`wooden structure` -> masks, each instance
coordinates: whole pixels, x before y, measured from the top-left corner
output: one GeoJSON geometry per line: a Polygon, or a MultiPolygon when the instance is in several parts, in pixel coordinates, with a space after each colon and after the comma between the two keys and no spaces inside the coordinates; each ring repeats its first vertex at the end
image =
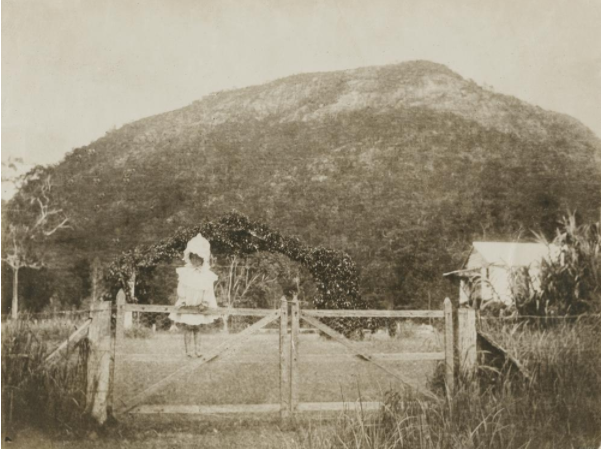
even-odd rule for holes
{"type": "Polygon", "coordinates": [[[459,373],[465,376],[470,377],[474,375],[477,362],[477,354],[478,350],[477,345],[476,312],[473,308],[460,308],[457,313],[458,319],[458,340],[457,344],[459,373]]]}
{"type": "Polygon", "coordinates": [[[95,302],[91,306],[89,318],[82,324],[64,341],[52,352],[47,356],[40,368],[55,364],[60,359],[59,355],[66,351],[69,347],[86,339],[88,344],[88,350],[86,356],[86,412],[100,425],[104,424],[108,416],[108,407],[110,396],[110,380],[113,336],[111,326],[111,320],[112,306],[111,302],[95,302]]]}
{"type": "Polygon", "coordinates": [[[444,302],[445,333],[445,381],[447,397],[450,398],[454,390],[455,376],[454,349],[454,345],[449,343],[454,342],[454,320],[452,304],[449,298],[446,298],[444,302]]]}
{"type": "Polygon", "coordinates": [[[481,356],[480,365],[484,365],[493,366],[499,370],[503,370],[506,365],[514,372],[518,373],[522,377],[524,381],[529,381],[530,377],[527,370],[520,361],[511,354],[504,348],[493,338],[485,332],[477,330],[477,342],[481,356]]]}
{"type": "Polygon", "coordinates": [[[112,351],[111,338],[112,340],[111,323],[111,302],[98,302],[91,305],[91,319],[88,334],[88,338],[89,342],[87,360],[87,380],[86,403],[86,410],[98,423],[102,424],[106,422],[110,387],[110,371],[112,351]]]}
{"type": "Polygon", "coordinates": [[[472,249],[462,269],[443,274],[447,277],[459,279],[459,304],[472,303],[474,299],[479,299],[474,307],[482,308],[489,304],[498,302],[508,305],[512,304],[515,295],[528,288],[532,288],[536,291],[540,291],[540,274],[542,262],[558,256],[560,250],[556,246],[537,243],[498,242],[473,242],[472,249]]]}
{"type": "MultiPolygon", "coordinates": [[[[135,394],[125,397],[113,398],[114,410],[116,417],[125,413],[141,414],[164,413],[195,414],[250,413],[278,413],[284,419],[294,416],[298,412],[321,411],[333,411],[359,407],[365,410],[378,409],[382,404],[378,402],[355,403],[343,402],[299,402],[299,371],[298,367],[300,322],[304,322],[327,335],[347,349],[351,355],[384,371],[423,397],[434,400],[442,399],[427,389],[412,385],[403,373],[389,368],[384,361],[416,360],[443,361],[446,366],[446,385],[450,395],[454,390],[455,369],[459,360],[465,360],[461,370],[469,370],[475,349],[475,340],[470,344],[471,334],[466,335],[463,330],[470,330],[476,319],[470,311],[462,312],[470,318],[459,318],[463,331],[455,333],[452,303],[447,299],[442,310],[393,311],[389,310],[331,310],[301,309],[296,297],[291,302],[282,297],[280,309],[255,309],[223,308],[206,310],[201,313],[223,316],[254,316],[262,318],[199,359],[191,359],[183,362],[178,369],[135,394]],[[144,404],[148,398],[173,384],[177,380],[218,359],[228,350],[236,349],[267,325],[279,320],[279,378],[280,404],[178,405],[158,405],[144,404]],[[320,321],[320,318],[424,318],[445,320],[445,351],[439,352],[384,354],[369,354],[360,349],[356,343],[320,321]],[[462,355],[455,353],[457,343],[462,355]]],[[[120,348],[120,340],[124,338],[124,320],[127,313],[170,313],[175,310],[175,306],[129,304],[124,302],[126,295],[120,294],[117,302],[115,348],[120,348]]],[[[115,349],[115,371],[118,378],[121,362],[130,356],[115,349]]],[[[321,358],[320,354],[313,354],[311,358],[321,358]]]]}
{"type": "MultiPolygon", "coordinates": [[[[143,414],[169,413],[190,414],[280,413],[281,418],[287,419],[299,412],[332,411],[349,409],[376,410],[383,406],[380,402],[299,402],[299,345],[300,325],[302,321],[327,335],[349,351],[336,359],[353,356],[384,371],[424,398],[435,400],[441,399],[427,389],[411,385],[402,372],[386,366],[387,361],[418,360],[441,361],[445,364],[445,382],[448,397],[454,393],[456,374],[473,375],[477,361],[477,335],[475,325],[475,311],[471,309],[460,309],[457,316],[450,300],[445,298],[443,310],[394,311],[390,310],[331,310],[301,309],[296,297],[291,302],[282,297],[279,309],[210,309],[201,313],[225,316],[256,316],[260,319],[202,357],[186,360],[178,368],[142,390],[125,397],[112,394],[112,384],[124,374],[120,372],[129,355],[119,351],[125,337],[124,321],[127,313],[170,313],[177,309],[173,306],[126,304],[124,291],[119,291],[113,311],[109,302],[98,302],[92,305],[89,319],[46,359],[50,364],[68,344],[87,337],[89,341],[87,372],[86,411],[100,424],[105,423],[109,410],[117,417],[126,413],[143,414]],[[219,358],[228,351],[235,350],[266,326],[279,320],[279,380],[280,402],[275,404],[175,405],[153,405],[144,403],[150,396],[168,387],[177,381],[219,358]],[[445,320],[445,343],[443,352],[370,354],[359,348],[359,345],[322,322],[320,318],[418,318],[441,319],[445,320]],[[111,313],[115,312],[115,325],[112,332],[111,313]]],[[[310,359],[329,357],[333,360],[333,355],[311,354],[310,359]]]]}

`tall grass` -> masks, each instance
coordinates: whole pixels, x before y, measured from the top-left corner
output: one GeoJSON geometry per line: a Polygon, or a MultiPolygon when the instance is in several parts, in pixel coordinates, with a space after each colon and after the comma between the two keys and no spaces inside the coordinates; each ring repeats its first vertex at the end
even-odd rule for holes
{"type": "MultiPolygon", "coordinates": [[[[529,376],[526,380],[507,369],[501,370],[494,381],[480,386],[477,378],[460,379],[458,388],[450,399],[437,402],[425,402],[409,394],[403,397],[391,391],[379,413],[348,413],[341,416],[328,433],[308,426],[300,431],[298,447],[309,448],[365,448],[382,449],[405,448],[448,448],[452,449],[479,448],[549,448],[600,447],[600,384],[600,324],[580,325],[573,323],[564,323],[552,329],[540,330],[516,325],[499,327],[497,336],[508,347],[512,347],[516,356],[525,362],[529,376]]],[[[483,367],[477,375],[491,374],[491,368],[483,367]]],[[[442,382],[431,382],[438,386],[442,382]]]]}
{"type": "Polygon", "coordinates": [[[24,425],[55,431],[59,430],[76,433],[85,429],[88,423],[85,413],[86,369],[86,339],[70,347],[52,364],[45,363],[46,356],[64,339],[73,331],[73,321],[70,326],[65,326],[64,320],[47,320],[37,323],[22,319],[2,324],[2,364],[1,368],[2,390],[2,424],[10,427],[24,425]]]}

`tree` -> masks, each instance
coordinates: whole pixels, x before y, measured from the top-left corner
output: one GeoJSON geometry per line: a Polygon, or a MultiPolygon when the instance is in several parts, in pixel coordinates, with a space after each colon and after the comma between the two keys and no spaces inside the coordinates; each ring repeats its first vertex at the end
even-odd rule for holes
{"type": "Polygon", "coordinates": [[[38,270],[44,266],[44,261],[40,249],[43,241],[60,230],[71,228],[69,224],[69,218],[65,216],[63,209],[54,206],[54,202],[51,197],[52,189],[51,177],[43,167],[36,167],[24,177],[18,193],[9,203],[3,221],[6,225],[3,234],[3,250],[2,261],[9,265],[13,273],[13,290],[11,310],[11,317],[15,320],[18,316],[19,296],[18,298],[19,274],[20,269],[27,268],[38,270]]]}

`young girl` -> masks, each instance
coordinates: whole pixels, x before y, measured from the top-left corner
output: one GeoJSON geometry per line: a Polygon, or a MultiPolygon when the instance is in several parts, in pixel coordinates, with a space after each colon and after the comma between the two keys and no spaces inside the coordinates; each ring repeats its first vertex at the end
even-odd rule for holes
{"type": "Polygon", "coordinates": [[[180,309],[170,314],[169,318],[176,323],[182,324],[184,328],[185,352],[188,357],[201,356],[200,349],[200,325],[213,323],[219,316],[195,314],[185,312],[198,311],[208,308],[217,308],[217,303],[214,291],[214,283],[217,279],[217,275],[210,270],[210,243],[199,234],[189,241],[184,253],[185,266],[176,269],[178,276],[178,284],[177,291],[178,299],[175,305],[180,309]]]}

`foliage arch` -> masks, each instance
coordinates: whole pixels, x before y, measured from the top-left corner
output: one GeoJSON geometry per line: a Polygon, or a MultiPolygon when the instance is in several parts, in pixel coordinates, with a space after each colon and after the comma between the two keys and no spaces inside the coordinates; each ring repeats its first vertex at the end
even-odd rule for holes
{"type": "Polygon", "coordinates": [[[192,227],[178,229],[172,236],[154,245],[125,252],[114,261],[108,270],[108,280],[112,291],[119,287],[128,292],[127,283],[132,274],[141,269],[152,267],[163,261],[176,257],[183,252],[188,241],[199,233],[209,240],[214,254],[250,254],[258,252],[280,253],[307,268],[316,283],[320,296],[314,299],[314,306],[318,308],[337,309],[366,309],[367,305],[362,299],[359,293],[358,271],[355,262],[345,253],[321,247],[312,247],[305,245],[299,238],[284,236],[264,224],[250,220],[247,216],[237,213],[230,213],[213,222],[209,221],[192,227]]]}

